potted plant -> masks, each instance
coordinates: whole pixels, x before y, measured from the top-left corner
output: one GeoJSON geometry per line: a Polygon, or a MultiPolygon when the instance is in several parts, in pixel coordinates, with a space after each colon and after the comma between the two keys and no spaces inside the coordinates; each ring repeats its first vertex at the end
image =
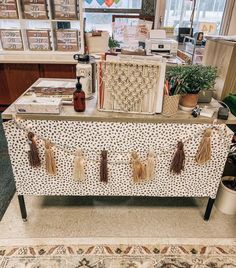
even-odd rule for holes
{"type": "Polygon", "coordinates": [[[180,66],[175,66],[167,68],[166,76],[173,88],[175,88],[175,94],[181,94],[182,96],[180,100],[180,107],[184,110],[191,110],[197,105],[198,99],[198,95],[201,90],[208,90],[213,88],[217,75],[217,71],[215,67],[198,65],[191,65],[187,66],[184,65],[180,66]]]}
{"type": "Polygon", "coordinates": [[[221,182],[217,196],[216,203],[215,201],[215,206],[223,213],[231,215],[236,215],[236,177],[223,177],[222,181],[221,182]]]}
{"type": "Polygon", "coordinates": [[[111,37],[109,37],[109,40],[108,45],[110,49],[111,54],[112,53],[116,52],[116,48],[119,47],[120,47],[120,46],[119,42],[111,37]]]}
{"type": "Polygon", "coordinates": [[[236,214],[236,135],[234,135],[233,140],[233,145],[231,146],[229,154],[226,163],[223,175],[223,178],[220,185],[216,200],[215,205],[222,213],[233,215],[231,214],[236,214]]]}

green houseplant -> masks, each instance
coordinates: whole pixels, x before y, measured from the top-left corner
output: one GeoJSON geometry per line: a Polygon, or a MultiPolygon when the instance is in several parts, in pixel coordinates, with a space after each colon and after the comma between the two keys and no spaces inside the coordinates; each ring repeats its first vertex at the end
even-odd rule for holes
{"type": "Polygon", "coordinates": [[[198,99],[198,93],[202,90],[209,90],[213,88],[215,83],[215,80],[217,76],[217,70],[215,67],[198,65],[190,65],[186,66],[182,65],[183,66],[177,66],[169,67],[166,72],[166,79],[169,81],[171,90],[173,91],[173,95],[178,94],[182,95],[180,102],[181,106],[189,108],[190,110],[196,106],[198,99]]]}
{"type": "Polygon", "coordinates": [[[110,49],[110,52],[115,52],[115,50],[117,47],[121,47],[120,46],[119,42],[111,37],[109,37],[109,40],[108,45],[110,49]]]}

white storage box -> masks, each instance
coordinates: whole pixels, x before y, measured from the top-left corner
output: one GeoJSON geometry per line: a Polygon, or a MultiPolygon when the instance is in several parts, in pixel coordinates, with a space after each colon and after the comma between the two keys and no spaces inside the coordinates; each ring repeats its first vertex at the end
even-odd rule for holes
{"type": "Polygon", "coordinates": [[[42,97],[24,96],[15,102],[15,108],[17,113],[34,113],[49,114],[60,114],[61,109],[62,105],[62,100],[61,98],[47,97],[42,97]]]}

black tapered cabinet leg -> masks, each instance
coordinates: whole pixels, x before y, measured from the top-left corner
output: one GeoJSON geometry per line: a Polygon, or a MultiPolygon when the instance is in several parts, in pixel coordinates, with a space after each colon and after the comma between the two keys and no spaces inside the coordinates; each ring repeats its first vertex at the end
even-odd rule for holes
{"type": "Polygon", "coordinates": [[[18,195],[18,199],[21,213],[22,218],[24,222],[27,221],[27,215],[26,208],[25,204],[24,197],[23,195],[18,195]]]}
{"type": "Polygon", "coordinates": [[[204,220],[207,221],[209,220],[213,206],[215,199],[209,198],[206,209],[204,217],[204,220]]]}

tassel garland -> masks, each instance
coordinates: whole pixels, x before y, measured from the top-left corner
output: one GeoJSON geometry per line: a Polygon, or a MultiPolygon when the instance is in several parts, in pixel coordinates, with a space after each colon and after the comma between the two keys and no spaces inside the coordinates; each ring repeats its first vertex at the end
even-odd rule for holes
{"type": "Polygon", "coordinates": [[[142,164],[139,158],[139,156],[137,152],[133,151],[131,154],[132,159],[133,173],[133,178],[134,182],[139,182],[144,178],[145,168],[142,164]]]}
{"type": "Polygon", "coordinates": [[[195,160],[196,158],[196,162],[200,165],[204,164],[209,161],[211,160],[211,141],[212,129],[209,128],[204,131],[204,134],[200,144],[198,148],[197,154],[195,160]]]}
{"type": "Polygon", "coordinates": [[[52,143],[48,140],[45,140],[45,156],[46,170],[49,175],[56,175],[57,171],[56,168],[56,164],[54,156],[53,147],[52,143]]]}
{"type": "Polygon", "coordinates": [[[107,159],[107,152],[106,150],[102,150],[101,154],[100,167],[100,181],[103,182],[107,183],[108,181],[108,174],[107,159]]]}
{"type": "Polygon", "coordinates": [[[83,156],[82,151],[79,147],[76,151],[74,160],[73,177],[75,180],[79,181],[83,181],[85,178],[85,161],[83,156]]]}
{"type": "Polygon", "coordinates": [[[38,167],[42,164],[41,163],[39,156],[37,145],[35,140],[35,136],[34,133],[30,132],[28,132],[28,139],[29,149],[28,154],[29,162],[32,168],[33,167],[38,167]]]}
{"type": "Polygon", "coordinates": [[[182,170],[184,170],[185,155],[184,150],[184,145],[182,141],[179,141],[177,146],[177,150],[173,158],[171,165],[170,171],[176,174],[180,174],[182,170]]]}
{"type": "Polygon", "coordinates": [[[145,179],[148,180],[152,180],[155,176],[155,154],[153,150],[151,149],[150,148],[148,155],[147,160],[145,164],[145,179]]]}

